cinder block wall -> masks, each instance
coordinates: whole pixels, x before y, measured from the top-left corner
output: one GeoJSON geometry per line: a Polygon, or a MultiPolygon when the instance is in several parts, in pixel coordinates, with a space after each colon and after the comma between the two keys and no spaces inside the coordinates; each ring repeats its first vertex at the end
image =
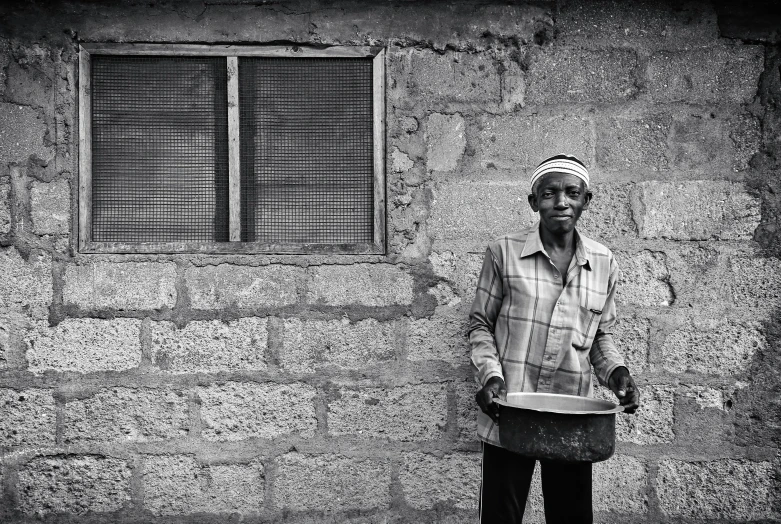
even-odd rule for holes
{"type": "MultiPolygon", "coordinates": [[[[457,523],[475,522],[480,459],[464,328],[483,251],[490,238],[532,223],[526,200],[528,172],[544,156],[567,150],[586,160],[592,173],[596,196],[582,229],[614,250],[622,267],[618,342],[642,388],[643,407],[636,416],[619,418],[617,456],[594,467],[597,522],[769,522],[779,518],[779,448],[781,421],[781,139],[779,24],[761,10],[693,2],[537,2],[530,4],[451,2],[152,2],[80,2],[3,6],[0,86],[0,522],[245,522],[457,523]],[[387,46],[387,256],[320,256],[84,255],[75,251],[77,170],[77,43],[82,42],[281,42],[387,46]]],[[[534,485],[529,522],[543,522],[538,485],[534,485]]]]}

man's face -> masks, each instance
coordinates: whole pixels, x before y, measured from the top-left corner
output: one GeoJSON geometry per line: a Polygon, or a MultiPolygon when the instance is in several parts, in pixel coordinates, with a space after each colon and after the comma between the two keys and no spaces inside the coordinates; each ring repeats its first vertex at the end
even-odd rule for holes
{"type": "Polygon", "coordinates": [[[530,205],[534,211],[540,213],[541,225],[550,232],[556,234],[563,234],[573,231],[582,211],[588,208],[592,195],[581,179],[573,175],[560,173],[549,173],[542,177],[536,184],[528,198],[530,205]]]}

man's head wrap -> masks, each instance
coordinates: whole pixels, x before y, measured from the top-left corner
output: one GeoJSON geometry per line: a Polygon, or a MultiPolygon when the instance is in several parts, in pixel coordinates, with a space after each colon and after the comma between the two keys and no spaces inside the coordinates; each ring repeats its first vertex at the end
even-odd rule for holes
{"type": "Polygon", "coordinates": [[[535,183],[548,173],[560,173],[569,174],[577,177],[584,181],[586,188],[589,188],[589,174],[584,164],[574,156],[564,155],[557,155],[547,159],[540,163],[532,175],[530,182],[530,187],[533,188],[535,183]]]}

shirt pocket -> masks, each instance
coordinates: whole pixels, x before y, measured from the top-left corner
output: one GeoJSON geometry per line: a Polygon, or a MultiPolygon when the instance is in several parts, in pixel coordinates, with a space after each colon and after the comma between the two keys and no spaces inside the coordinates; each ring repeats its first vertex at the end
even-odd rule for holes
{"type": "Polygon", "coordinates": [[[575,331],[573,334],[573,347],[579,350],[586,350],[590,349],[595,335],[602,317],[602,309],[590,308],[582,306],[578,306],[578,320],[575,326],[575,331]]]}

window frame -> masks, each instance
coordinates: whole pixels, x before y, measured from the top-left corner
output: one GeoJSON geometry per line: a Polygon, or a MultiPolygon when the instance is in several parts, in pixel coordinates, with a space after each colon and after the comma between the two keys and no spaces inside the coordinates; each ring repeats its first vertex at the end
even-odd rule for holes
{"type": "Polygon", "coordinates": [[[183,44],[144,44],[82,43],[79,50],[79,128],[78,249],[80,253],[157,254],[184,253],[235,254],[385,254],[386,237],[385,138],[385,49],[381,47],[355,46],[337,46],[320,48],[290,45],[250,46],[183,44]],[[91,239],[92,223],[91,209],[92,195],[92,145],[91,122],[92,113],[91,74],[91,55],[182,56],[225,56],[228,75],[229,242],[98,242],[91,239]],[[373,222],[373,242],[340,244],[241,242],[240,237],[240,182],[238,80],[238,57],[335,58],[354,57],[373,58],[373,175],[374,191],[373,222]]]}

